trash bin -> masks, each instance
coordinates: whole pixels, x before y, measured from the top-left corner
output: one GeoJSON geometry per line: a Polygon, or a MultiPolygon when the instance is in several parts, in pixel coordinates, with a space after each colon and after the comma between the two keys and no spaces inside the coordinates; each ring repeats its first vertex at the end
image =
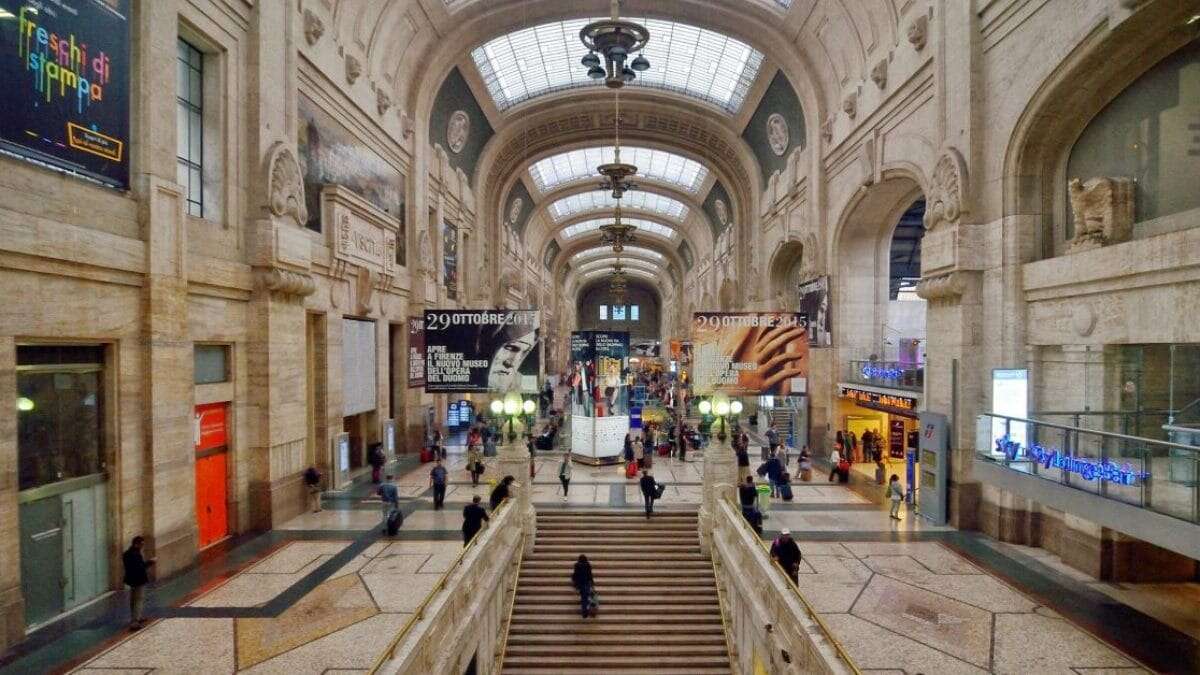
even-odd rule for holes
{"type": "Polygon", "coordinates": [[[771,489],[769,483],[763,483],[759,482],[756,487],[758,499],[758,508],[765,518],[770,510],[771,500],[771,489]]]}

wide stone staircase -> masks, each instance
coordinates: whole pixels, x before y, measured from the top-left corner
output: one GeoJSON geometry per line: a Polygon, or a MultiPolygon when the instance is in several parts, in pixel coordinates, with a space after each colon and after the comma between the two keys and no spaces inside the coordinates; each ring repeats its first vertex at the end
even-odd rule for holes
{"type": "Polygon", "coordinates": [[[731,672],[712,563],[699,549],[696,512],[662,511],[648,521],[641,511],[573,511],[539,510],[536,545],[521,567],[502,669],[505,675],[540,674],[654,673],[661,675],[702,675],[731,672]],[[598,618],[581,619],[578,594],[570,583],[573,566],[581,552],[591,560],[600,606],[598,618]]]}

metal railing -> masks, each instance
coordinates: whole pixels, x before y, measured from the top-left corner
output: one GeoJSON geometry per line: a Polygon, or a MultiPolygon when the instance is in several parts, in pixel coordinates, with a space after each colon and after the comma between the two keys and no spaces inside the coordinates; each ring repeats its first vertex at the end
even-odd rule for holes
{"type": "Polygon", "coordinates": [[[838,656],[855,675],[863,675],[859,668],[829,627],[781,565],[770,556],[770,546],[764,542],[740,513],[731,500],[726,500],[726,504],[731,508],[730,516],[739,524],[753,540],[757,541],[771,563],[772,568],[778,571],[786,581],[809,615],[819,627],[826,638],[833,647],[838,656]]]}
{"type": "Polygon", "coordinates": [[[1054,423],[1041,420],[984,413],[977,417],[976,457],[1010,469],[1079,490],[1189,522],[1200,523],[1200,448],[1192,445],[1054,423]]]}
{"type": "MultiPolygon", "coordinates": [[[[445,589],[450,577],[460,566],[465,556],[476,547],[487,530],[481,529],[466,545],[420,604],[406,623],[376,660],[368,671],[369,675],[376,675],[384,664],[395,656],[396,649],[416,624],[424,618],[426,610],[434,599],[441,591],[445,589]]],[[[493,522],[508,508],[513,499],[509,498],[500,504],[491,516],[493,522]]]]}
{"type": "Polygon", "coordinates": [[[516,566],[512,596],[510,599],[503,626],[503,632],[499,642],[499,648],[494,672],[501,673],[507,649],[507,642],[511,628],[511,623],[520,581],[520,574],[523,563],[525,544],[527,533],[523,533],[520,541],[516,566]]]}
{"type": "Polygon", "coordinates": [[[860,384],[915,391],[924,391],[924,366],[920,364],[905,363],[897,361],[865,360],[850,360],[847,379],[852,382],[860,384]]]}

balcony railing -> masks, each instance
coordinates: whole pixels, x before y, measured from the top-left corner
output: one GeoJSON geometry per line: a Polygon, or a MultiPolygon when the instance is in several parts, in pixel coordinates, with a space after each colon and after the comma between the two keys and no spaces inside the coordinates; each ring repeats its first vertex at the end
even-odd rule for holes
{"type": "Polygon", "coordinates": [[[865,360],[850,360],[849,367],[848,380],[855,383],[890,388],[917,391],[924,391],[924,372],[923,365],[895,361],[865,360]]]}
{"type": "Polygon", "coordinates": [[[1042,421],[983,413],[977,417],[977,458],[1073,488],[1193,523],[1200,522],[1200,447],[1110,432],[1092,430],[1042,421]]]}

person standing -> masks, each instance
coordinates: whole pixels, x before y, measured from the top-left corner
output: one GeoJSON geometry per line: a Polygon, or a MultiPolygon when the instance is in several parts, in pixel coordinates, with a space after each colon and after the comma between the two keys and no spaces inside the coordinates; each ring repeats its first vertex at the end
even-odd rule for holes
{"type": "Polygon", "coordinates": [[[828,481],[832,482],[839,471],[839,467],[841,460],[840,443],[836,443],[831,453],[830,457],[831,471],[829,475],[828,481]]]}
{"type": "Polygon", "coordinates": [[[445,497],[447,482],[447,472],[442,463],[441,459],[438,459],[430,472],[430,484],[433,489],[433,505],[435,510],[442,508],[445,497]]]}
{"type": "Polygon", "coordinates": [[[656,483],[649,470],[645,470],[639,482],[640,489],[643,495],[645,506],[646,518],[649,519],[653,511],[653,504],[655,497],[656,483]]]}
{"type": "Polygon", "coordinates": [[[387,533],[387,521],[390,514],[393,510],[399,510],[399,497],[397,487],[392,483],[393,475],[388,474],[385,481],[377,488],[377,493],[382,502],[382,513],[384,521],[384,532],[387,533]]]}
{"type": "Polygon", "coordinates": [[[635,457],[633,446],[632,436],[631,433],[626,433],[623,444],[623,454],[627,465],[630,462],[634,461],[635,457]]]}
{"type": "Polygon", "coordinates": [[[653,448],[648,444],[644,443],[639,436],[635,441],[635,448],[639,455],[642,470],[651,470],[653,461],[653,448]]]}
{"type": "Polygon", "coordinates": [[[373,443],[368,452],[368,461],[372,469],[372,484],[380,484],[382,479],[382,471],[386,462],[386,458],[383,452],[381,443],[373,443]]]}
{"type": "Polygon", "coordinates": [[[319,470],[312,466],[309,466],[304,473],[304,480],[308,493],[311,509],[313,513],[317,513],[322,510],[321,503],[321,489],[320,485],[322,476],[319,470]]]}
{"type": "Polygon", "coordinates": [[[770,448],[774,449],[778,446],[780,441],[779,434],[775,427],[773,421],[769,422],[767,430],[765,434],[767,440],[770,448]]]}
{"type": "Polygon", "coordinates": [[[772,497],[779,496],[779,486],[781,481],[781,477],[786,470],[776,453],[772,452],[766,463],[765,470],[770,484],[772,497]]]}
{"type": "Polygon", "coordinates": [[[738,475],[741,476],[751,477],[749,468],[750,464],[750,461],[747,449],[739,444],[735,448],[736,462],[738,469],[738,475]]]}
{"type": "Polygon", "coordinates": [[[745,476],[745,482],[739,488],[739,501],[744,510],[750,508],[755,508],[757,501],[757,491],[752,476],[745,476]]]}
{"type": "Polygon", "coordinates": [[[480,475],[484,472],[483,455],[480,444],[468,446],[467,459],[467,468],[471,476],[473,486],[477,487],[480,475]]]}
{"type": "Polygon", "coordinates": [[[563,491],[563,500],[566,501],[568,497],[569,485],[573,469],[569,452],[564,452],[559,468],[558,476],[562,485],[563,491]]]}
{"type": "Polygon", "coordinates": [[[155,563],[154,559],[145,560],[142,553],[144,538],[140,535],[134,537],[129,548],[123,554],[122,559],[124,571],[123,582],[130,587],[130,602],[131,622],[128,628],[132,631],[140,630],[144,625],[143,615],[145,603],[145,588],[148,583],[148,571],[155,563]]]}
{"type": "Polygon", "coordinates": [[[801,559],[801,553],[797,544],[791,538],[789,529],[781,529],[780,535],[772,544],[770,550],[770,557],[779,564],[793,583],[798,584],[798,570],[801,559]]]}
{"type": "Polygon", "coordinates": [[[573,585],[580,594],[580,605],[581,617],[586,619],[589,615],[590,602],[594,587],[594,581],[593,572],[589,561],[585,554],[581,554],[574,566],[571,578],[573,585]]]}
{"type": "Polygon", "coordinates": [[[887,491],[891,503],[890,510],[890,517],[898,521],[902,520],[899,515],[900,506],[904,497],[902,488],[897,474],[892,474],[889,480],[887,491]]]}
{"type": "Polygon", "coordinates": [[[479,495],[474,495],[471,503],[465,506],[463,512],[463,519],[462,531],[464,546],[469,544],[482,527],[484,522],[490,519],[485,509],[480,505],[481,499],[479,495]]]}

